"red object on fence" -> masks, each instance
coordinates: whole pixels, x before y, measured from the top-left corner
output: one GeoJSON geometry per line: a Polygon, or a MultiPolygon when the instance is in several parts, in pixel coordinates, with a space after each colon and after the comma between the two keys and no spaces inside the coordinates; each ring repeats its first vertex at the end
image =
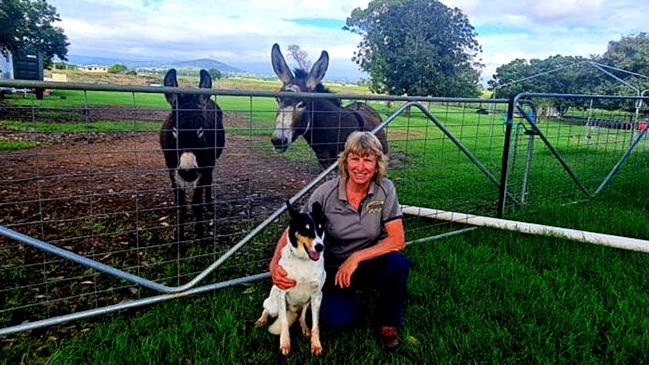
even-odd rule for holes
{"type": "Polygon", "coordinates": [[[648,124],[646,120],[645,121],[639,122],[637,125],[637,129],[640,131],[645,131],[643,130],[647,129],[648,124]]]}

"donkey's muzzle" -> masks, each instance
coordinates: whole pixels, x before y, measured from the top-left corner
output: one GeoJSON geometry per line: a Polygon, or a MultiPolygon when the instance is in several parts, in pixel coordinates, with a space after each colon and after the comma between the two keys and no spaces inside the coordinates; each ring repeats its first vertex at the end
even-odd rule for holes
{"type": "Polygon", "coordinates": [[[272,138],[271,141],[276,151],[280,152],[284,152],[288,149],[289,145],[289,141],[288,138],[272,138]]]}
{"type": "Polygon", "coordinates": [[[178,169],[177,172],[180,177],[186,182],[193,182],[198,178],[199,174],[197,169],[193,168],[194,169],[178,169]]]}

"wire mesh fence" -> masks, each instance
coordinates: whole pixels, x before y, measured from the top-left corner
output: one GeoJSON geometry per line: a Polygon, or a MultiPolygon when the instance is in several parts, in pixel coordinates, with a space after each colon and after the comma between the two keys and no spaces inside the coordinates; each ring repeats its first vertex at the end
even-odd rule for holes
{"type": "MultiPolygon", "coordinates": [[[[200,207],[200,221],[187,205],[186,238],[177,237],[179,209],[159,141],[162,124],[171,111],[162,93],[170,89],[142,88],[109,88],[68,86],[38,100],[19,95],[10,96],[0,104],[0,225],[132,274],[172,287],[189,282],[242,240],[324,170],[306,138],[299,136],[283,154],[270,141],[277,127],[278,107],[276,99],[287,95],[268,92],[206,91],[224,112],[225,150],[217,161],[211,186],[214,199],[200,207]]],[[[607,194],[640,194],[626,188],[628,182],[647,177],[647,106],[637,98],[528,94],[514,108],[506,197],[508,217],[546,204],[569,203],[607,194]]],[[[504,144],[506,139],[507,101],[447,98],[413,98],[326,94],[317,97],[336,99],[343,105],[355,102],[373,107],[388,123],[384,128],[390,155],[389,176],[396,184],[401,204],[489,216],[497,214],[504,144]]],[[[5,279],[0,285],[0,327],[151,297],[159,293],[3,237],[0,241],[0,274],[5,279]]],[[[201,281],[201,285],[263,272],[286,220],[282,215],[201,281]]],[[[467,228],[461,224],[406,215],[406,240],[412,242],[467,228]]],[[[332,113],[312,107],[316,96],[304,99],[315,121],[319,114],[332,113]]],[[[340,125],[313,126],[305,134],[340,129],[340,125]]]]}
{"type": "MultiPolygon", "coordinates": [[[[172,184],[159,143],[160,129],[170,110],[160,89],[104,91],[71,88],[52,91],[43,101],[14,95],[3,102],[0,120],[0,164],[5,172],[0,179],[0,225],[121,270],[169,286],[183,285],[200,273],[323,171],[305,138],[299,137],[285,153],[278,153],[270,141],[278,112],[275,94],[236,93],[211,97],[223,109],[226,146],[214,169],[212,187],[213,201],[201,208],[203,221],[195,221],[189,208],[184,241],[175,236],[179,221],[172,184]]],[[[394,117],[385,129],[390,153],[389,177],[395,181],[402,204],[424,206],[482,214],[495,214],[504,134],[503,113],[507,105],[500,101],[422,98],[425,111],[406,107],[399,116],[391,115],[403,106],[405,98],[373,98],[360,95],[345,98],[341,103],[360,102],[375,108],[383,119],[394,117]]],[[[156,292],[3,237],[0,241],[0,274],[5,279],[0,286],[0,327],[145,298],[156,292]]],[[[265,271],[275,243],[286,223],[283,217],[252,239],[200,284],[212,283],[265,271]]],[[[408,241],[452,230],[461,226],[408,216],[405,223],[408,241]]],[[[323,97],[338,98],[334,93],[323,97]]]]}

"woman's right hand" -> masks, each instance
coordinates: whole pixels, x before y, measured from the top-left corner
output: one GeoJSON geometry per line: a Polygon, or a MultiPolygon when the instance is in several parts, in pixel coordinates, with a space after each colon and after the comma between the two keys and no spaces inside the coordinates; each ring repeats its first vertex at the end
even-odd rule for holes
{"type": "Polygon", "coordinates": [[[296,281],[292,279],[288,278],[287,273],[279,264],[273,265],[271,264],[270,270],[273,284],[280,288],[280,289],[285,290],[295,286],[296,285],[296,281]]]}

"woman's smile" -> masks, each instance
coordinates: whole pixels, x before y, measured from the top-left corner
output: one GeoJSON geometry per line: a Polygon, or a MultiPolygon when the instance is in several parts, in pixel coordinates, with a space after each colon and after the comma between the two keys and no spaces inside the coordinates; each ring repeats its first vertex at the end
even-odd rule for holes
{"type": "Polygon", "coordinates": [[[368,185],[376,172],[377,166],[377,160],[375,155],[368,155],[362,156],[352,153],[348,155],[347,167],[348,165],[348,172],[352,182],[358,185],[368,185]]]}

